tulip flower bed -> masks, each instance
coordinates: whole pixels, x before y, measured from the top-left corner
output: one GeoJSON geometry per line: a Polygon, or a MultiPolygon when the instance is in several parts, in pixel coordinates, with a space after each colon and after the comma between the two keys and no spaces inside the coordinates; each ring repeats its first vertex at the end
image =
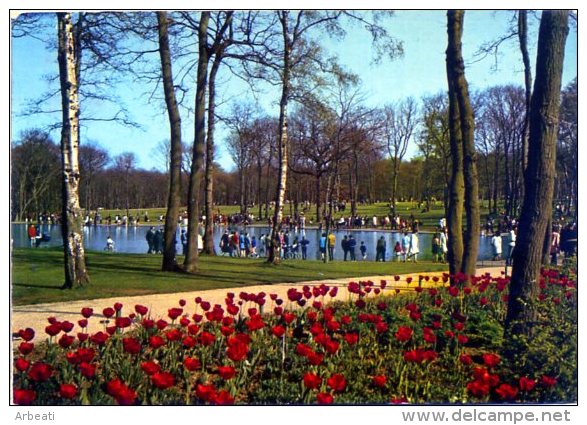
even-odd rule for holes
{"type": "Polygon", "coordinates": [[[526,354],[513,365],[499,355],[503,342],[503,322],[506,310],[508,277],[477,276],[464,286],[462,276],[455,277],[459,284],[449,287],[413,288],[404,292],[392,289],[384,282],[349,282],[347,296],[338,294],[338,287],[320,286],[289,289],[286,300],[270,293],[227,293],[224,305],[211,305],[205,299],[179,300],[178,305],[170,307],[166,319],[151,318],[147,307],[115,305],[99,313],[84,307],[77,325],[48,318],[48,342],[33,344],[34,329],[21,329],[14,362],[14,403],[19,404],[159,405],[178,404],[346,404],[534,402],[574,402],[577,396],[576,352],[576,283],[568,276],[554,270],[543,270],[540,295],[535,299],[539,314],[531,341],[520,340],[526,354]],[[104,320],[104,330],[92,334],[84,333],[90,320],[104,320]]]}

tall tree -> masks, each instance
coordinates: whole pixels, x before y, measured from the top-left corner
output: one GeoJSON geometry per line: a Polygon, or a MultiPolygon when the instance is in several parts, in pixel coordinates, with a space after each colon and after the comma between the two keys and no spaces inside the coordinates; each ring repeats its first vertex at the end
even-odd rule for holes
{"type": "Polygon", "coordinates": [[[418,123],[417,112],[417,106],[415,100],[411,97],[396,105],[386,105],[384,109],[385,115],[385,121],[384,125],[386,142],[387,148],[393,164],[392,172],[392,195],[391,199],[392,209],[392,213],[395,214],[397,193],[397,185],[401,162],[407,151],[408,146],[416,127],[418,123]]]}
{"type": "Polygon", "coordinates": [[[528,35],[527,10],[518,10],[518,37],[520,49],[524,66],[525,107],[524,123],[521,154],[522,152],[521,168],[525,170],[527,163],[527,155],[529,131],[529,119],[531,96],[532,75],[529,52],[528,51],[528,35]]]}
{"type": "Polygon", "coordinates": [[[109,157],[108,152],[97,143],[93,143],[92,145],[86,145],[80,146],[79,155],[79,164],[82,176],[81,180],[84,184],[82,189],[85,189],[85,208],[88,213],[91,209],[95,207],[95,203],[94,194],[95,190],[94,185],[94,178],[106,165],[109,161],[109,157]]]}
{"type": "Polygon", "coordinates": [[[167,12],[157,12],[160,56],[164,91],[170,127],[169,186],[164,236],[164,248],[162,266],[162,271],[174,271],[178,269],[176,262],[176,241],[177,219],[179,215],[180,199],[180,189],[182,154],[181,129],[181,120],[175,94],[169,41],[168,22],[167,12]]]}
{"type": "Polygon", "coordinates": [[[130,182],[131,170],[133,170],[135,166],[137,161],[136,156],[133,152],[123,152],[114,158],[115,164],[115,168],[120,171],[124,172],[125,188],[125,207],[127,219],[130,214],[130,182]]]}
{"type": "Polygon", "coordinates": [[[462,38],[464,15],[464,10],[452,10],[447,12],[449,41],[447,52],[447,75],[449,82],[449,91],[453,92],[449,99],[458,103],[458,117],[460,126],[463,166],[464,190],[464,207],[466,211],[466,231],[464,241],[462,262],[460,271],[469,276],[474,275],[476,267],[477,256],[479,247],[480,223],[477,165],[477,157],[474,144],[474,115],[469,96],[468,85],[465,75],[465,68],[462,53],[462,38]]]}
{"type": "Polygon", "coordinates": [[[85,251],[83,246],[82,217],[79,199],[79,189],[80,177],[78,156],[79,142],[79,113],[78,84],[76,66],[78,62],[76,58],[76,40],[70,13],[60,13],[56,14],[58,19],[58,55],[62,108],[62,120],[61,143],[63,183],[62,188],[63,205],[62,212],[62,229],[64,252],[65,281],[62,288],[72,288],[74,284],[82,285],[89,282],[89,275],[86,268],[85,251]]]}
{"type": "Polygon", "coordinates": [[[513,254],[513,264],[504,337],[506,354],[514,358],[519,355],[516,335],[530,336],[536,316],[536,298],[539,292],[539,276],[545,231],[552,214],[552,205],[555,171],[556,145],[558,126],[562,74],[565,44],[568,32],[568,10],[548,10],[542,12],[539,33],[536,67],[536,74],[530,111],[530,125],[528,159],[525,177],[525,191],[519,226],[518,236],[513,254]]]}
{"type": "Polygon", "coordinates": [[[60,202],[55,195],[59,193],[61,182],[60,152],[58,147],[51,139],[48,133],[37,129],[30,129],[22,132],[20,139],[14,143],[11,149],[11,169],[13,194],[12,211],[12,218],[19,220],[27,218],[33,218],[45,210],[52,211],[58,209],[60,202]]]}
{"type": "Polygon", "coordinates": [[[199,192],[203,167],[205,143],[205,122],[206,94],[208,74],[209,56],[207,41],[207,35],[208,25],[210,18],[210,12],[201,12],[198,30],[198,59],[196,89],[195,110],[195,131],[192,162],[189,182],[188,195],[188,240],[187,251],[184,262],[184,270],[191,273],[198,271],[198,234],[199,228],[200,206],[199,192]]]}
{"type": "Polygon", "coordinates": [[[456,74],[457,60],[461,46],[460,39],[462,29],[454,11],[449,11],[447,15],[448,23],[447,27],[448,35],[448,45],[446,53],[448,87],[449,101],[449,134],[452,165],[451,181],[449,191],[449,204],[447,217],[448,239],[448,259],[450,275],[454,275],[461,270],[464,249],[462,229],[462,217],[464,205],[464,182],[462,138],[460,111],[457,93],[456,81],[456,74]]]}

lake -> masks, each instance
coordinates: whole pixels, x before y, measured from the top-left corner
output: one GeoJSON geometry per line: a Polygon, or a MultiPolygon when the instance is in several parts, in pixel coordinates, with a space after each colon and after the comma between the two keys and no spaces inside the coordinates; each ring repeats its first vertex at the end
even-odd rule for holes
{"type": "MultiPolygon", "coordinates": [[[[148,226],[134,226],[99,225],[84,227],[84,244],[87,250],[103,251],[109,234],[115,242],[116,251],[126,253],[146,253],[148,248],[145,236],[149,228],[148,226]]],[[[367,260],[375,260],[375,251],[376,243],[380,236],[384,236],[387,244],[386,261],[390,259],[395,242],[400,240],[402,234],[395,232],[367,229],[369,230],[334,230],[337,239],[334,259],[343,260],[343,252],[339,244],[344,235],[352,234],[357,242],[356,254],[358,260],[360,257],[359,246],[362,240],[367,247],[367,260]]],[[[12,247],[30,247],[26,224],[11,224],[12,247]]],[[[62,246],[61,229],[59,225],[43,224],[40,231],[51,236],[50,242],[43,242],[39,248],[62,246]]],[[[306,238],[311,242],[308,246],[308,259],[319,259],[318,244],[320,234],[317,229],[305,229],[306,238]]],[[[420,232],[420,254],[418,258],[424,260],[432,260],[431,246],[432,233],[420,232]]],[[[490,260],[493,256],[489,237],[481,236],[478,260],[490,260]]],[[[245,231],[259,239],[262,234],[267,234],[270,229],[266,227],[248,226],[247,228],[237,227],[231,230],[245,231]]],[[[215,227],[214,234],[215,245],[218,253],[220,238],[225,229],[224,227],[215,227]]],[[[177,252],[182,253],[178,227],[177,242],[177,252]]],[[[508,249],[506,237],[504,235],[503,242],[504,256],[508,249]]],[[[301,232],[296,233],[291,232],[291,241],[296,235],[301,240],[301,232]]],[[[164,228],[161,224],[154,228],[164,228]]]]}

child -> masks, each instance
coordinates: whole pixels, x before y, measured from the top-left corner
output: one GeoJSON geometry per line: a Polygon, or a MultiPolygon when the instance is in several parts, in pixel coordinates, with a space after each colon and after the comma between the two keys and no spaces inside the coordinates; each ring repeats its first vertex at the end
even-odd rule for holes
{"type": "Polygon", "coordinates": [[[394,247],[394,252],[396,257],[396,261],[398,262],[401,261],[401,256],[403,255],[403,251],[401,245],[399,241],[397,241],[394,247]]]}
{"type": "Polygon", "coordinates": [[[441,261],[441,249],[440,238],[438,233],[436,233],[433,238],[432,241],[432,248],[433,262],[436,263],[441,261]]]}
{"type": "Polygon", "coordinates": [[[361,241],[360,248],[361,255],[363,260],[366,260],[367,256],[367,252],[366,254],[367,249],[364,243],[364,241],[361,241]]]}
{"type": "Polygon", "coordinates": [[[109,251],[110,252],[114,251],[114,242],[110,235],[107,236],[105,251],[109,251]]]}

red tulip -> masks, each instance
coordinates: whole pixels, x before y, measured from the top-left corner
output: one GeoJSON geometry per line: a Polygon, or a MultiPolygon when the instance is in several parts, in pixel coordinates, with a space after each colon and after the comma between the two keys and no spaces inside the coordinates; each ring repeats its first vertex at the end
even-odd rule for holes
{"type": "Polygon", "coordinates": [[[113,308],[109,307],[103,309],[103,314],[106,318],[110,318],[110,317],[114,316],[115,312],[115,311],[113,308]]]}
{"type": "Polygon", "coordinates": [[[167,389],[175,385],[175,379],[173,375],[167,372],[157,372],[151,376],[151,381],[155,387],[162,390],[167,389]]]}
{"type": "Polygon", "coordinates": [[[26,355],[32,352],[34,348],[34,343],[26,342],[21,342],[19,345],[19,350],[21,354],[26,355]]]}
{"type": "Polygon", "coordinates": [[[405,342],[411,339],[413,332],[414,331],[410,328],[405,326],[400,326],[395,334],[395,337],[397,341],[401,342],[405,342]]]}
{"type": "Polygon", "coordinates": [[[334,374],[327,380],[327,384],[333,391],[337,392],[341,392],[345,389],[347,384],[344,375],[340,374],[334,374]]]}
{"type": "Polygon", "coordinates": [[[136,313],[143,316],[147,314],[148,312],[148,308],[145,306],[137,304],[136,306],[135,304],[135,309],[136,313]]]}
{"type": "Polygon", "coordinates": [[[51,376],[53,372],[53,368],[52,366],[42,362],[35,362],[31,367],[28,373],[29,378],[34,381],[39,382],[44,382],[48,380],[51,376]]]}
{"type": "Polygon", "coordinates": [[[72,399],[76,397],[77,393],[77,387],[73,384],[60,384],[60,388],[59,393],[62,398],[68,399],[72,399]]]}
{"type": "Polygon", "coordinates": [[[33,338],[34,340],[35,332],[32,328],[27,328],[23,330],[21,328],[18,333],[19,335],[23,340],[27,342],[32,340],[33,338]]]}
{"type": "Polygon", "coordinates": [[[123,345],[123,350],[128,353],[134,355],[140,353],[141,349],[141,345],[140,341],[135,338],[130,337],[128,338],[124,338],[122,339],[123,345]]]}
{"type": "Polygon", "coordinates": [[[198,370],[201,368],[201,364],[199,360],[196,358],[186,357],[183,363],[185,368],[189,371],[193,371],[198,370]]]}
{"type": "Polygon", "coordinates": [[[235,368],[231,366],[219,366],[217,370],[220,377],[225,380],[229,380],[235,376],[236,372],[235,368]]]}
{"type": "Polygon", "coordinates": [[[532,391],[536,384],[536,380],[530,379],[526,377],[520,377],[519,382],[519,386],[521,391],[529,392],[532,391]]]}
{"type": "Polygon", "coordinates": [[[22,389],[14,389],[14,403],[18,405],[29,405],[33,404],[33,403],[36,398],[36,392],[32,390],[22,389]]]}
{"type": "Polygon", "coordinates": [[[30,366],[30,362],[25,359],[21,357],[19,357],[15,362],[15,366],[18,371],[22,372],[26,371],[29,367],[30,366]]]}
{"type": "Polygon", "coordinates": [[[483,357],[483,361],[486,366],[490,368],[497,366],[500,362],[501,359],[499,355],[492,353],[486,353],[481,357],[483,357]]]}
{"type": "Polygon", "coordinates": [[[84,318],[88,319],[89,318],[93,315],[93,309],[88,307],[85,307],[81,309],[81,314],[84,318]]]}
{"type": "Polygon", "coordinates": [[[373,386],[380,388],[386,387],[385,386],[387,382],[386,377],[383,375],[372,376],[372,382],[373,386]]]}
{"type": "Polygon", "coordinates": [[[304,375],[303,380],[304,386],[309,389],[316,389],[321,384],[322,380],[320,377],[315,374],[308,372],[304,375]]]}
{"type": "Polygon", "coordinates": [[[79,369],[81,374],[85,377],[90,379],[94,377],[95,375],[96,369],[96,365],[83,362],[79,364],[79,369]]]}
{"type": "Polygon", "coordinates": [[[499,386],[499,387],[495,389],[495,391],[499,396],[502,400],[514,400],[516,397],[518,393],[518,389],[517,388],[505,383],[499,386]]]}
{"type": "Polygon", "coordinates": [[[316,397],[318,404],[325,405],[329,405],[333,403],[334,399],[332,395],[328,393],[326,393],[320,392],[322,393],[318,393],[316,397]]]}

